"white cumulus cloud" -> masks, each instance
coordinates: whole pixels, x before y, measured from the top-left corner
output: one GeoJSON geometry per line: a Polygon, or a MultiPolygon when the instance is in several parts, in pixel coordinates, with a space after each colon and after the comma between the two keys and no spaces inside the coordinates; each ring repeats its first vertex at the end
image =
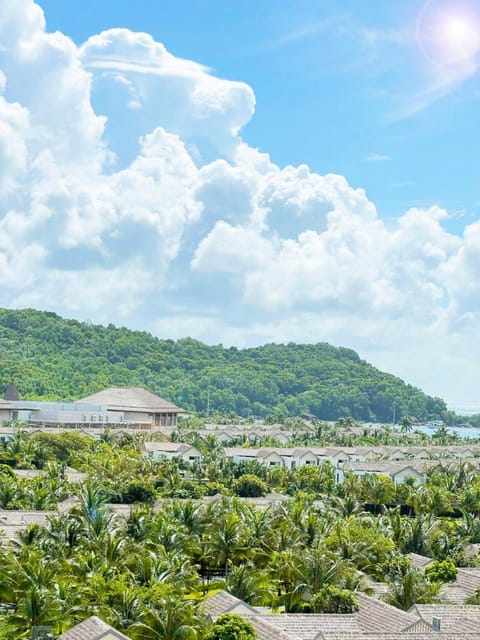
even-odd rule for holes
{"type": "MultiPolygon", "coordinates": [[[[202,64],[177,57],[149,35],[116,28],[94,35],[79,47],[62,33],[48,33],[41,8],[32,0],[3,0],[0,10],[0,304],[13,307],[32,306],[95,321],[117,321],[176,337],[189,334],[213,342],[223,341],[244,345],[268,341],[329,341],[359,349],[362,355],[435,393],[455,398],[476,393],[480,306],[480,222],[473,222],[460,237],[445,230],[448,213],[438,207],[409,209],[394,223],[386,223],[363,189],[352,187],[344,176],[316,174],[307,165],[279,167],[266,154],[246,144],[241,137],[242,127],[254,116],[254,91],[244,82],[222,79],[202,64]]],[[[387,160],[377,155],[369,161],[387,160]]]]}

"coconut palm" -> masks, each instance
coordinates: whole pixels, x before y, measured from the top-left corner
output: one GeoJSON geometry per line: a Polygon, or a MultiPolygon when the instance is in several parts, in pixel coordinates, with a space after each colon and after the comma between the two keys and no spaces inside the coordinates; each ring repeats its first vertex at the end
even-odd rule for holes
{"type": "Polygon", "coordinates": [[[411,518],[405,520],[404,534],[400,542],[401,548],[404,553],[413,552],[422,555],[429,556],[431,548],[432,535],[435,529],[436,521],[434,516],[430,514],[421,514],[421,515],[411,518]]]}
{"type": "Polygon", "coordinates": [[[412,569],[403,574],[399,574],[390,584],[390,590],[387,598],[387,602],[396,607],[406,611],[411,608],[414,604],[426,604],[435,602],[437,600],[439,591],[441,587],[441,583],[430,583],[419,571],[412,569]]]}
{"type": "Polygon", "coordinates": [[[208,526],[207,531],[211,556],[215,559],[215,566],[223,567],[226,577],[228,574],[230,560],[237,560],[245,556],[247,551],[247,532],[244,524],[239,514],[235,512],[226,512],[219,518],[208,526]]]}
{"type": "Polygon", "coordinates": [[[136,622],[129,627],[129,634],[136,640],[197,640],[205,624],[204,619],[195,613],[194,606],[190,603],[170,596],[160,600],[153,606],[146,608],[141,615],[141,622],[136,622]]]}
{"type": "Polygon", "coordinates": [[[227,577],[225,583],[225,588],[228,592],[247,603],[254,604],[270,604],[272,595],[272,590],[269,586],[266,572],[259,571],[257,567],[253,564],[245,564],[239,567],[234,567],[227,577]]]}
{"type": "Polygon", "coordinates": [[[5,621],[6,627],[13,637],[18,639],[31,637],[32,627],[42,625],[56,627],[58,622],[60,612],[60,608],[59,604],[52,593],[44,587],[31,586],[18,597],[15,612],[8,615],[5,621]]]}

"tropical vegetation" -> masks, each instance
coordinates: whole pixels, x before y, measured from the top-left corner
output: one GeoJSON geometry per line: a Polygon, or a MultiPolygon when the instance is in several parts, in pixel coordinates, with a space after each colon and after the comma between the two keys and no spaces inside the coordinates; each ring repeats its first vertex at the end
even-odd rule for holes
{"type": "Polygon", "coordinates": [[[271,344],[249,349],[226,348],[221,345],[208,346],[190,338],[175,341],[156,338],[145,332],[66,320],[51,312],[0,309],[0,389],[4,389],[12,381],[16,383],[23,399],[74,400],[111,386],[143,386],[190,411],[264,417],[273,415],[277,418],[307,414],[323,420],[334,420],[348,416],[362,420],[392,422],[394,405],[397,420],[411,416],[420,420],[439,419],[449,421],[454,419],[441,399],[428,396],[395,376],[380,371],[360,358],[355,351],[322,343],[312,345],[290,344],[271,344]]]}
{"type": "Polygon", "coordinates": [[[425,486],[395,485],[387,476],[348,476],[342,484],[335,483],[331,464],[291,469],[236,465],[223,457],[221,446],[196,438],[204,456],[201,464],[188,465],[176,459],[155,462],[142,454],[143,438],[105,433],[99,440],[77,434],[33,434],[20,427],[14,439],[0,447],[1,509],[39,509],[45,512],[46,524],[29,524],[11,543],[5,538],[0,545],[0,639],[30,638],[34,626],[47,626],[56,635],[92,614],[98,615],[134,640],[224,640],[236,633],[250,640],[252,631],[233,618],[221,619],[213,626],[205,617],[203,599],[223,589],[253,605],[263,605],[273,611],[347,613],[358,609],[358,593],[372,593],[379,583],[388,589],[388,602],[405,610],[413,604],[440,600],[443,582],[454,579],[457,568],[472,563],[465,546],[480,541],[480,474],[468,461],[430,471],[425,486]],[[269,507],[255,503],[256,498],[233,495],[258,493],[255,486],[276,494],[269,507]],[[436,560],[428,570],[414,568],[407,553],[425,554],[436,560]],[[88,480],[76,484],[68,481],[67,465],[88,473],[88,480]],[[17,469],[41,470],[43,475],[33,478],[16,477],[17,469]],[[68,508],[57,508],[69,496],[68,508]]]}

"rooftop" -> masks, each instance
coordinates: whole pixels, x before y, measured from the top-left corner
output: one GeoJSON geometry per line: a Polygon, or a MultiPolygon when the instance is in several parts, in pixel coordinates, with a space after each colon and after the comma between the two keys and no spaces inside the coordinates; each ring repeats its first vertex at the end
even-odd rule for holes
{"type": "Polygon", "coordinates": [[[72,628],[60,636],[58,640],[129,640],[128,637],[116,630],[96,616],[92,616],[72,628]]]}
{"type": "Polygon", "coordinates": [[[227,592],[222,590],[205,600],[203,604],[205,612],[210,618],[215,619],[219,616],[232,610],[238,607],[245,609],[245,614],[248,610],[252,614],[256,614],[255,609],[243,601],[227,592]]]}
{"type": "Polygon", "coordinates": [[[141,387],[112,387],[78,400],[78,402],[102,405],[107,407],[111,410],[128,411],[147,411],[153,413],[171,412],[174,413],[184,413],[184,411],[174,404],[141,387]]]}

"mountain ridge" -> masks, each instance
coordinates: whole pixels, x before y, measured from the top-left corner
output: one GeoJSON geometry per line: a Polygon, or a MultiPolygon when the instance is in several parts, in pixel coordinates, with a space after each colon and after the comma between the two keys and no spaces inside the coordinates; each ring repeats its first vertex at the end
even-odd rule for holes
{"type": "Polygon", "coordinates": [[[429,396],[395,376],[379,370],[364,360],[352,349],[333,346],[325,342],[313,344],[270,344],[242,349],[205,344],[192,338],[162,339],[145,332],[112,325],[98,325],[63,318],[55,313],[30,309],[14,310],[0,308],[0,390],[13,380],[24,399],[73,400],[110,386],[143,386],[188,410],[203,412],[210,409],[247,416],[312,414],[321,419],[332,420],[347,416],[362,420],[391,421],[395,403],[397,420],[407,415],[422,419],[445,419],[449,413],[443,400],[429,396]]]}

